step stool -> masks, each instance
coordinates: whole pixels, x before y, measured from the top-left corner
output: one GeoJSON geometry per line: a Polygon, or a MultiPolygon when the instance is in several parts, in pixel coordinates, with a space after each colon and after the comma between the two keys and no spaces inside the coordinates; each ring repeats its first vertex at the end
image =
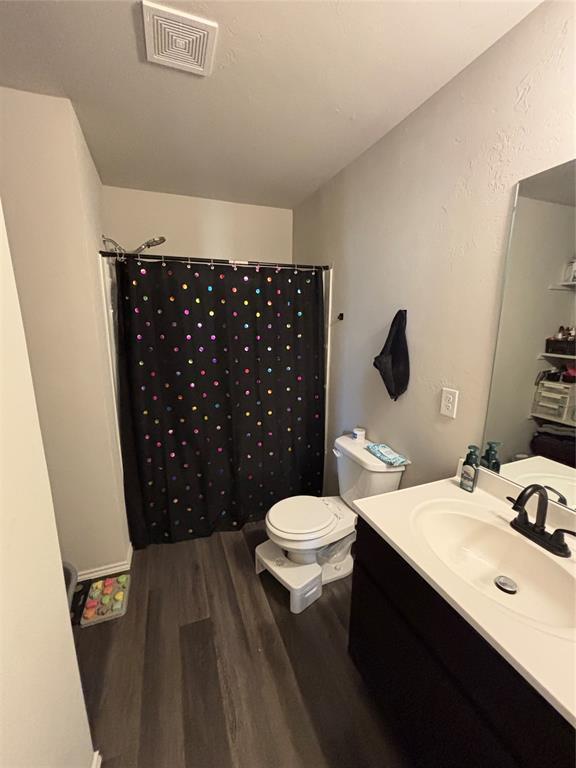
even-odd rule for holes
{"type": "Polygon", "coordinates": [[[257,575],[265,570],[272,574],[290,593],[290,612],[297,614],[301,612],[321,596],[322,592],[322,567],[316,563],[304,565],[292,562],[284,554],[283,550],[271,541],[267,540],[255,549],[255,568],[257,575]]]}

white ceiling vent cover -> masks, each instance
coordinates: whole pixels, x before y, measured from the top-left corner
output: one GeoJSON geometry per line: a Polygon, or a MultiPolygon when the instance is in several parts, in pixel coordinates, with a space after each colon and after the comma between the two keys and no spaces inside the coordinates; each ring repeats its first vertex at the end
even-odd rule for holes
{"type": "Polygon", "coordinates": [[[147,55],[148,61],[205,76],[209,75],[212,70],[218,27],[218,23],[183,12],[174,10],[155,3],[143,0],[143,9],[147,55]]]}

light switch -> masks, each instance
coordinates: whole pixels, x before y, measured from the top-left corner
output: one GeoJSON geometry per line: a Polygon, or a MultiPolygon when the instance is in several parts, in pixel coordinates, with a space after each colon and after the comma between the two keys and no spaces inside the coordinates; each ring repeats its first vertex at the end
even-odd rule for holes
{"type": "Polygon", "coordinates": [[[442,392],[440,410],[440,414],[451,418],[456,418],[459,391],[454,389],[443,388],[442,392]]]}

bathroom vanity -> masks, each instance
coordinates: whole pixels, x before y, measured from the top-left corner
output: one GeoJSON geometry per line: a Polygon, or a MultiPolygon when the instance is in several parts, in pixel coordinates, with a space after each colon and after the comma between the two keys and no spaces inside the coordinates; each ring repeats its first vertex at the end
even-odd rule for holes
{"type": "MultiPolygon", "coordinates": [[[[420,768],[572,768],[575,764],[575,690],[576,686],[574,556],[563,561],[543,551],[509,527],[513,514],[504,497],[521,489],[497,476],[482,472],[475,494],[463,493],[451,479],[360,501],[357,546],[353,580],[349,648],[353,660],[420,768]],[[518,581],[518,593],[512,596],[497,589],[492,580],[501,573],[518,581]]],[[[551,524],[576,521],[574,514],[551,503],[551,524]]]]}

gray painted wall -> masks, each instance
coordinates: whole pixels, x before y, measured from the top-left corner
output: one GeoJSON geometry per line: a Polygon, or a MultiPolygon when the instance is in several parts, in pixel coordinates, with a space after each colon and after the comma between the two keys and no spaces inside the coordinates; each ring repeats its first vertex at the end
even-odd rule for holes
{"type": "MultiPolygon", "coordinates": [[[[410,116],[294,211],[294,261],[335,264],[333,314],[345,312],[344,322],[334,322],[329,414],[331,438],[359,423],[367,428],[370,439],[388,442],[414,462],[405,472],[405,485],[416,484],[452,475],[468,443],[482,439],[499,313],[502,274],[512,203],[512,191],[518,180],[576,157],[576,134],[574,130],[574,5],[566,3],[544,3],[410,116]],[[391,401],[371,361],[385,341],[391,319],[398,308],[407,308],[412,374],[409,391],[395,403],[391,401]],[[461,391],[457,420],[439,416],[440,391],[444,385],[461,391]]],[[[329,451],[328,491],[335,490],[334,461],[329,451]]]]}

